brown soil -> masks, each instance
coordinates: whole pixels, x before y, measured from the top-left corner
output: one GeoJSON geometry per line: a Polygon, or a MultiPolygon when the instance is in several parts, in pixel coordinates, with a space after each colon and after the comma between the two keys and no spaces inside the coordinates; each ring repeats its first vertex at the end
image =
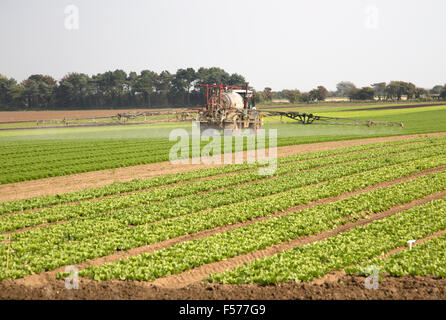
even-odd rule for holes
{"type": "MultiPolygon", "coordinates": [[[[115,198],[133,194],[143,193],[151,190],[166,189],[175,186],[186,185],[201,181],[204,181],[223,177],[257,170],[258,169],[246,169],[220,174],[178,182],[149,188],[109,195],[85,200],[63,203],[63,205],[73,205],[88,202],[93,202],[111,198],[115,198]]],[[[21,211],[13,212],[2,215],[2,217],[13,215],[17,215],[26,213],[39,211],[43,209],[55,207],[60,205],[51,205],[33,209],[29,209],[21,211]]],[[[256,180],[249,181],[232,185],[230,187],[237,186],[249,185],[258,182],[275,178],[276,176],[263,176],[256,180]]],[[[221,188],[198,192],[197,195],[202,195],[227,189],[228,187],[219,187],[221,188]]],[[[314,167],[307,169],[302,170],[304,171],[319,169],[327,166],[321,166],[317,167],[314,167]]],[[[309,161],[307,160],[300,160],[289,162],[290,164],[295,163],[309,161]]],[[[185,196],[175,196],[168,199],[182,198],[185,196]]],[[[351,162],[341,162],[337,164],[346,164],[351,162]]],[[[125,207],[128,209],[135,207],[134,205],[130,207],[125,207]]],[[[289,175],[293,173],[287,173],[282,176],[289,175]]],[[[150,203],[162,202],[158,200],[150,203]]],[[[69,220],[62,220],[59,222],[67,221],[69,220]]],[[[109,211],[103,212],[108,214],[109,211]]],[[[357,151],[350,153],[358,153],[357,151]]],[[[38,225],[34,227],[41,227],[38,225]]],[[[68,219],[71,220],[78,218],[68,219]]]]}
{"type": "MultiPolygon", "coordinates": [[[[99,201],[104,199],[121,197],[126,195],[142,193],[152,190],[159,189],[169,188],[175,186],[185,185],[190,184],[201,181],[209,180],[226,176],[249,172],[258,169],[244,169],[242,170],[236,171],[214,175],[200,178],[192,179],[187,181],[183,181],[175,183],[142,189],[134,191],[125,192],[103,196],[95,198],[83,200],[63,203],[63,205],[74,205],[86,202],[92,202],[99,201]]],[[[32,209],[27,209],[22,211],[18,211],[4,214],[2,217],[40,211],[40,210],[55,207],[60,205],[52,205],[40,207],[32,209]]],[[[273,178],[274,176],[259,178],[259,180],[245,182],[237,185],[246,185],[260,181],[267,180],[273,178]]],[[[214,189],[207,191],[200,192],[197,194],[205,194],[216,191],[227,189],[229,187],[222,187],[220,188],[214,189]]],[[[307,160],[296,160],[288,163],[295,163],[309,161],[307,160]]],[[[306,170],[310,170],[317,169],[323,167],[314,167],[306,170]]],[[[354,151],[349,154],[356,154],[362,151],[354,151]]],[[[48,224],[43,224],[32,227],[34,228],[43,226],[48,224]]],[[[17,230],[17,231],[28,230],[27,228],[17,230]]],[[[60,222],[72,220],[77,218],[66,220],[60,221],[60,222]]],[[[175,198],[180,198],[184,196],[172,197],[175,198]]],[[[340,164],[344,163],[345,164],[350,162],[341,162],[340,164]]],[[[370,149],[370,151],[376,150],[378,149],[370,149]]],[[[159,200],[154,202],[160,202],[159,200]]],[[[131,206],[126,208],[132,208],[131,206]]],[[[13,233],[11,232],[5,232],[8,233],[13,233]]],[[[390,152],[391,154],[395,152],[390,152]]],[[[440,170],[441,168],[437,168],[440,170]]],[[[285,174],[288,175],[289,173],[285,174]]]]}
{"type": "Polygon", "coordinates": [[[113,110],[68,110],[46,111],[8,111],[0,112],[0,122],[23,122],[28,121],[49,120],[72,119],[93,117],[108,116],[113,116],[119,113],[130,112],[164,111],[170,110],[172,109],[117,109],[113,110]]]}
{"type": "MultiPolygon", "coordinates": [[[[138,178],[147,178],[160,175],[171,174],[218,166],[202,164],[176,165],[169,162],[161,162],[149,164],[90,172],[64,176],[0,185],[0,201],[9,201],[52,194],[62,193],[81,190],[88,188],[103,186],[115,182],[129,181],[138,178]]],[[[337,141],[279,147],[277,151],[279,157],[303,153],[322,151],[345,147],[381,142],[396,141],[425,136],[435,136],[446,135],[446,132],[430,133],[431,134],[398,136],[337,141]]]]}
{"type": "MultiPolygon", "coordinates": [[[[130,192],[96,198],[90,200],[67,203],[64,205],[78,204],[84,202],[94,202],[102,199],[119,197],[120,196],[124,196],[128,194],[141,193],[149,190],[166,188],[170,186],[188,184],[195,181],[201,181],[210,179],[211,177],[205,177],[185,182],[175,183],[167,186],[163,186],[139,190],[135,192],[130,192]]],[[[7,231],[0,234],[9,234],[20,233],[35,229],[53,225],[60,224],[79,219],[81,217],[75,217],[70,219],[60,220],[49,223],[43,223],[38,225],[16,229],[12,231],[7,231]]],[[[210,190],[198,192],[195,195],[199,196],[220,191],[225,190],[231,187],[240,186],[246,186],[252,184],[277,178],[276,176],[265,176],[267,177],[262,177],[257,180],[249,181],[233,185],[229,187],[222,187],[210,190]]],[[[40,208],[16,212],[5,214],[1,216],[1,218],[13,215],[19,215],[31,212],[37,212],[43,209],[50,208],[54,206],[40,208]]],[[[303,171],[315,170],[327,167],[328,166],[321,166],[308,169],[304,169],[303,171]]],[[[435,168],[429,170],[435,170],[431,172],[434,172],[440,171],[446,168],[446,166],[435,168]]],[[[229,173],[225,175],[231,175],[250,170],[250,169],[229,173]]],[[[133,205],[135,206],[125,207],[125,209],[130,209],[141,206],[139,205],[133,205]]],[[[179,199],[185,196],[175,196],[168,199],[179,199]]],[[[100,213],[101,214],[107,214],[115,210],[114,209],[100,213]]],[[[163,202],[163,200],[157,200],[150,203],[158,203],[163,202]]],[[[291,172],[281,176],[288,176],[294,174],[291,172]]],[[[350,161],[338,163],[341,164],[346,164],[351,163],[350,161]]],[[[418,174],[424,174],[431,173],[426,171],[418,174]]],[[[216,208],[209,208],[204,211],[212,210],[216,208]]],[[[223,175],[211,176],[213,178],[218,177],[223,175]]],[[[159,222],[166,219],[162,219],[154,222],[159,222]]],[[[176,217],[167,219],[176,219],[176,217]]],[[[406,179],[410,179],[409,175],[406,179]]],[[[193,213],[196,214],[202,211],[193,213]]],[[[367,189],[363,190],[367,192],[367,189]]],[[[320,183],[325,183],[325,181],[320,183]]],[[[263,198],[263,196],[258,198],[263,198]]],[[[312,184],[311,186],[316,184],[312,184]]]]}
{"type": "Polygon", "coordinates": [[[53,280],[40,286],[29,286],[20,284],[15,281],[7,280],[0,282],[0,299],[110,299],[143,299],[150,300],[154,299],[165,300],[177,299],[196,300],[225,300],[229,299],[284,300],[304,299],[309,300],[334,299],[410,299],[446,299],[446,279],[437,279],[429,277],[416,277],[408,276],[400,278],[386,277],[380,282],[378,290],[367,290],[364,285],[365,278],[334,273],[332,277],[326,277],[326,281],[319,283],[317,281],[300,283],[291,282],[270,286],[262,286],[253,284],[235,285],[212,284],[201,282],[179,289],[161,288],[145,283],[118,280],[99,282],[86,279],[80,279],[79,290],[66,290],[63,280],[53,280]]]}
{"type": "Polygon", "coordinates": [[[271,256],[279,253],[285,250],[291,249],[296,246],[302,246],[314,242],[323,240],[359,226],[365,225],[373,221],[383,219],[397,213],[428,202],[437,199],[446,197],[446,190],[426,197],[422,199],[418,199],[406,204],[393,207],[388,210],[367,217],[353,222],[349,222],[334,229],[325,231],[321,233],[296,239],[269,247],[265,249],[238,256],[222,261],[204,265],[187,271],[183,273],[163,278],[157,279],[154,284],[161,287],[176,288],[181,288],[199,281],[213,273],[218,273],[232,269],[245,263],[251,262],[266,256],[271,256]]]}
{"type": "MultiPolygon", "coordinates": [[[[291,248],[297,245],[302,245],[323,239],[351,229],[357,226],[366,224],[377,219],[381,219],[412,207],[417,206],[436,199],[446,197],[446,191],[430,195],[424,198],[415,200],[410,203],[396,206],[384,212],[379,213],[354,222],[347,223],[337,228],[314,235],[300,238],[273,246],[266,249],[250,253],[190,270],[183,273],[156,280],[155,285],[162,287],[183,287],[199,281],[211,273],[221,272],[235,267],[239,265],[259,258],[267,255],[269,256],[291,248]]],[[[79,269],[83,269],[89,266],[94,265],[98,266],[108,262],[114,262],[144,253],[149,253],[166,248],[185,241],[190,241],[207,237],[223,232],[238,228],[257,222],[269,219],[276,216],[286,215],[312,207],[336,201],[368,191],[389,186],[427,174],[438,171],[446,167],[432,169],[401,178],[386,182],[360,190],[346,193],[339,196],[323,199],[297,206],[276,214],[230,225],[218,227],[202,231],[197,233],[184,235],[176,238],[170,239],[149,245],[146,245],[125,251],[120,251],[110,255],[87,261],[76,265],[79,269]]],[[[63,272],[65,266],[55,270],[28,276],[24,278],[16,280],[20,284],[38,286],[50,281],[55,278],[58,272],[63,272]]]]}

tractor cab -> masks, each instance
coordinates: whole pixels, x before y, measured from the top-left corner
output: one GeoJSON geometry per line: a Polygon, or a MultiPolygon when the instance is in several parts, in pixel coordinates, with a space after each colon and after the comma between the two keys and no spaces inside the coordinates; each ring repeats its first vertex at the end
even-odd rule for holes
{"type": "Polygon", "coordinates": [[[255,107],[255,102],[254,95],[253,91],[247,90],[232,90],[232,92],[234,92],[242,96],[243,98],[243,100],[247,105],[249,111],[255,107]]]}

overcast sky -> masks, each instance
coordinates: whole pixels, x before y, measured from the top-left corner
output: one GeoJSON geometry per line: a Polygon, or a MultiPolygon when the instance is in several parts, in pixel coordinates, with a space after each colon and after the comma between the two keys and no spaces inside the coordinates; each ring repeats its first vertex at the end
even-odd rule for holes
{"type": "Polygon", "coordinates": [[[446,83],[446,1],[442,0],[245,0],[145,0],[0,0],[0,73],[20,81],[32,74],[48,74],[58,79],[69,72],[82,72],[90,75],[116,69],[139,72],[144,69],[175,72],[179,68],[220,67],[231,73],[241,73],[257,90],[269,86],[274,90],[298,88],[306,91],[321,84],[332,90],[339,81],[348,80],[361,87],[379,81],[406,80],[426,88],[446,83]],[[74,5],[79,11],[77,24],[75,11],[68,5],[74,5]]]}

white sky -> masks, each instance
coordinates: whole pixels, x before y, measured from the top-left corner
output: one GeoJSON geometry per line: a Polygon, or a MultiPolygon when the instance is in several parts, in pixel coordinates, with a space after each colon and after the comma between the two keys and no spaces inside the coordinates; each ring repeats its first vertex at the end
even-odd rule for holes
{"type": "Polygon", "coordinates": [[[446,83],[446,43],[445,39],[446,21],[446,1],[442,0],[246,0],[145,0],[0,0],[0,73],[20,81],[32,74],[38,73],[47,74],[59,79],[68,72],[81,72],[91,74],[117,69],[139,72],[144,69],[175,72],[178,68],[193,67],[220,67],[231,73],[236,72],[244,75],[257,90],[269,86],[275,90],[296,88],[306,91],[321,84],[332,90],[339,81],[348,80],[360,86],[382,81],[399,80],[409,81],[426,88],[446,83]],[[65,7],[72,4],[79,8],[79,30],[65,29],[65,7]]]}

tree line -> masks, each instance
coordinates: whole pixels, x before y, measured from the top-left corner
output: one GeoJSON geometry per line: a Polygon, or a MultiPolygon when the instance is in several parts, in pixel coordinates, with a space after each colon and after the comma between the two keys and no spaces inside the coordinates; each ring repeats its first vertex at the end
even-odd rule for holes
{"type": "Polygon", "coordinates": [[[267,87],[262,91],[257,93],[257,103],[269,102],[275,99],[285,99],[292,103],[299,102],[308,102],[323,101],[330,97],[340,97],[347,98],[352,101],[357,100],[365,101],[366,100],[400,100],[404,97],[409,100],[414,99],[426,100],[441,99],[446,100],[446,85],[438,85],[429,90],[418,87],[413,83],[401,81],[392,81],[388,83],[384,82],[376,83],[366,87],[358,88],[351,81],[341,81],[336,86],[337,91],[328,91],[325,87],[320,86],[308,92],[302,92],[298,89],[288,90],[289,89],[273,92],[271,88],[267,87]]]}
{"type": "MultiPolygon", "coordinates": [[[[20,83],[13,79],[0,75],[0,110],[20,110],[24,109],[37,110],[68,109],[132,108],[172,107],[179,106],[198,106],[204,104],[205,94],[200,84],[216,84],[223,83],[236,86],[244,86],[246,82],[245,77],[236,73],[230,74],[219,67],[193,69],[195,68],[178,69],[174,75],[167,71],[159,73],[149,70],[144,70],[139,73],[133,72],[127,73],[122,70],[109,71],[91,76],[81,73],[70,73],[66,75],[59,81],[48,75],[36,74],[29,77],[20,83]]],[[[257,103],[265,103],[270,102],[274,99],[285,99],[292,103],[323,101],[330,97],[346,97],[352,100],[401,100],[404,96],[408,99],[446,99],[446,85],[438,85],[429,90],[418,87],[412,83],[403,81],[379,82],[366,87],[358,88],[352,82],[342,81],[336,85],[336,91],[329,91],[323,86],[319,86],[308,92],[302,92],[298,89],[275,91],[268,87],[255,93],[257,103]]]]}
{"type": "Polygon", "coordinates": [[[159,73],[149,70],[144,70],[139,73],[133,72],[127,73],[122,70],[110,71],[91,76],[81,73],[70,73],[66,75],[59,81],[48,75],[36,74],[29,77],[20,83],[13,79],[0,75],[0,109],[30,109],[34,110],[65,109],[130,108],[142,108],[184,106],[195,106],[204,104],[204,91],[200,84],[211,83],[223,83],[236,86],[243,86],[246,82],[244,77],[236,73],[231,74],[220,68],[179,69],[173,74],[167,71],[159,73]]]}

